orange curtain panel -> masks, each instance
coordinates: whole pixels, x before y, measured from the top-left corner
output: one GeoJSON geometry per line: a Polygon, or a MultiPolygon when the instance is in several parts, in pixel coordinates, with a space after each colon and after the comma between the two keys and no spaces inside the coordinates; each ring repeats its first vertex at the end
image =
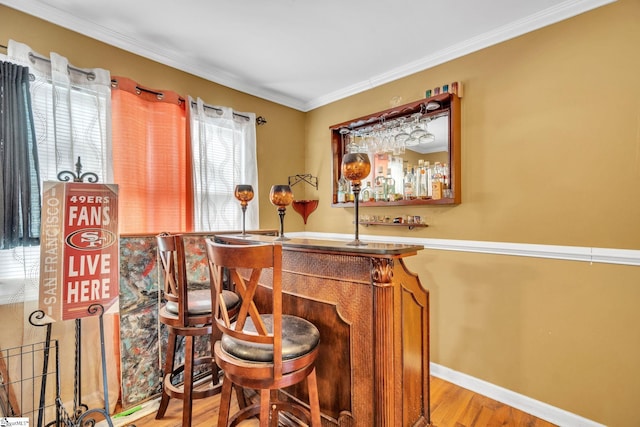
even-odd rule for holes
{"type": "Polygon", "coordinates": [[[193,221],[191,179],[191,165],[186,132],[186,108],[184,99],[174,92],[144,88],[128,78],[116,77],[112,79],[112,129],[114,180],[119,185],[120,233],[133,233],[186,232],[193,230],[193,221]]]}

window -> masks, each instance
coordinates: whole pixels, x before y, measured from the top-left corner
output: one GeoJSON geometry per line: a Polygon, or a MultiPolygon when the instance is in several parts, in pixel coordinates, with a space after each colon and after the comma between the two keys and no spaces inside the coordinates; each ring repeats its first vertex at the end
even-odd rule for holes
{"type": "MultiPolygon", "coordinates": [[[[9,40],[7,60],[29,68],[32,111],[38,155],[39,172],[41,181],[57,181],[59,171],[68,170],[75,173],[77,161],[81,158],[83,172],[91,171],[97,174],[101,182],[111,182],[110,111],[110,73],[101,69],[81,69],[69,65],[67,59],[52,52],[50,59],[33,52],[29,46],[9,40]]],[[[36,299],[39,279],[39,246],[14,248],[0,253],[1,285],[8,285],[2,290],[3,302],[20,302],[25,299],[36,299]]]]}
{"type": "MultiPolygon", "coordinates": [[[[192,145],[194,198],[195,231],[230,230],[240,230],[242,226],[242,211],[239,203],[234,197],[234,187],[239,184],[248,184],[253,186],[254,194],[258,194],[256,149],[255,136],[255,115],[251,113],[238,113],[226,107],[209,106],[204,104],[200,98],[196,101],[190,99],[190,128],[192,145]]],[[[257,197],[247,206],[246,219],[246,229],[258,228],[258,204],[257,197]]]]}

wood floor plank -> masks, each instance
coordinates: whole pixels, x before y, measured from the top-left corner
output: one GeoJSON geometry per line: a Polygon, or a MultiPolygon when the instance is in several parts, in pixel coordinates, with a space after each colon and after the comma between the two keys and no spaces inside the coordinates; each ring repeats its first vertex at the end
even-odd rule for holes
{"type": "Polygon", "coordinates": [[[446,409],[438,420],[438,425],[440,425],[448,420],[459,420],[461,417],[465,409],[473,397],[473,393],[468,390],[461,388],[455,388],[455,393],[450,393],[447,400],[441,405],[446,408],[446,409]]]}
{"type": "MultiPolygon", "coordinates": [[[[550,423],[498,402],[435,377],[431,377],[431,419],[433,427],[491,427],[498,426],[521,427],[555,427],[550,423]]],[[[124,423],[113,423],[117,427],[181,427],[182,413],[181,401],[172,399],[164,418],[160,420],[155,420],[155,413],[124,423]]],[[[193,406],[193,418],[192,427],[211,427],[217,425],[217,415],[220,401],[219,395],[194,401],[193,406]]],[[[258,425],[257,419],[242,423],[242,427],[253,427],[258,425]]],[[[231,411],[237,411],[237,405],[234,398],[231,411]]]]}
{"type": "Polygon", "coordinates": [[[478,418],[483,407],[482,401],[485,399],[479,398],[478,394],[472,393],[472,397],[460,415],[456,420],[457,426],[473,426],[478,418]]]}
{"type": "Polygon", "coordinates": [[[482,406],[479,411],[478,415],[474,420],[470,427],[482,427],[489,426],[490,421],[493,416],[494,410],[486,406],[482,406]]]}

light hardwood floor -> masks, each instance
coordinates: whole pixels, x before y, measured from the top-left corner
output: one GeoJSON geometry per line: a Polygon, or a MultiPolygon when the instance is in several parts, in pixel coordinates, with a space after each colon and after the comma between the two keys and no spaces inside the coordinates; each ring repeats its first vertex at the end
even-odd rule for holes
{"type": "MultiPolygon", "coordinates": [[[[506,426],[551,427],[555,425],[508,406],[435,377],[431,377],[431,419],[433,427],[463,427],[506,426]]],[[[155,420],[155,412],[125,424],[118,423],[118,425],[129,427],[181,427],[181,401],[172,399],[164,418],[160,420],[155,420]]],[[[219,402],[219,396],[213,396],[208,398],[194,401],[192,427],[211,427],[216,425],[219,402]]],[[[257,422],[244,422],[242,426],[258,426],[257,422]]]]}

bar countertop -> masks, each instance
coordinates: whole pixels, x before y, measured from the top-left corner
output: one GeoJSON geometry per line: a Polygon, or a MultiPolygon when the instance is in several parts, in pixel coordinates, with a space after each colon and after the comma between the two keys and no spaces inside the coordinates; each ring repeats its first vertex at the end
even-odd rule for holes
{"type": "MultiPolygon", "coordinates": [[[[375,257],[402,257],[415,255],[420,250],[425,248],[419,245],[411,245],[377,242],[366,242],[366,245],[361,245],[357,246],[347,245],[349,241],[345,240],[313,239],[314,238],[292,238],[282,241],[283,250],[290,250],[316,252],[349,253],[347,254],[375,257]]],[[[272,243],[279,240],[277,236],[257,235],[249,234],[245,237],[235,234],[217,234],[215,238],[232,244],[240,244],[249,242],[264,243],[272,243]]]]}

